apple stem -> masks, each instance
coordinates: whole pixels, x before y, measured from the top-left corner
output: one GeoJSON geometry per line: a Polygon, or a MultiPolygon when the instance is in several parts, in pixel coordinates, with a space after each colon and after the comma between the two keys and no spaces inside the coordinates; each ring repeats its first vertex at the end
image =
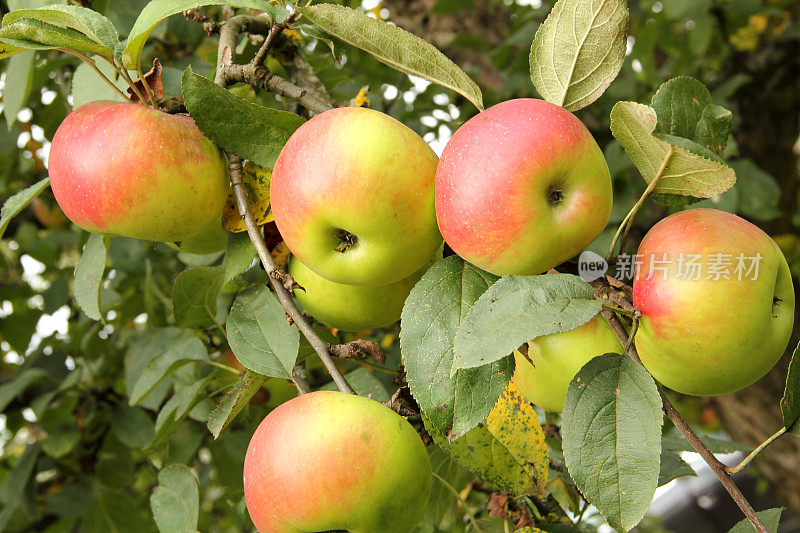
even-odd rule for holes
{"type": "Polygon", "coordinates": [[[639,324],[639,318],[641,317],[641,313],[637,311],[634,315],[632,319],[631,330],[628,339],[623,347],[624,353],[628,353],[632,347],[635,336],[638,330],[639,324]]]}
{"type": "MultiPolygon", "coordinates": [[[[112,66],[120,73],[123,78],[128,84],[133,92],[135,93],[138,98],[140,103],[145,104],[147,99],[145,98],[143,94],[136,85],[125,67],[112,62],[112,66]]],[[[137,65],[137,69],[139,68],[137,65]]]]}
{"type": "Polygon", "coordinates": [[[661,178],[674,150],[670,144],[668,150],[656,174],[650,182],[645,190],[636,203],[627,214],[618,228],[613,238],[608,252],[605,258],[609,262],[614,256],[618,242],[620,245],[620,252],[624,251],[626,241],[634,218],[646,199],[653,191],[661,178]]]}
{"type": "MultiPolygon", "coordinates": [[[[104,74],[100,71],[93,59],[75,50],[64,47],[63,51],[77,57],[87,64],[111,87],[123,98],[130,103],[131,99],[123,92],[104,74]]],[[[111,63],[111,61],[107,58],[105,59],[111,63]]]]}
{"type": "MultiPolygon", "coordinates": [[[[137,73],[147,96],[147,102],[154,108],[158,109],[155,96],[146,80],[141,68],[141,64],[137,63],[136,68],[137,73]]],[[[135,87],[135,81],[134,84],[135,87]]]]}
{"type": "Polygon", "coordinates": [[[433,477],[438,481],[456,498],[467,513],[470,521],[475,529],[479,533],[482,531],[475,517],[466,502],[458,491],[443,478],[435,472],[432,472],[433,477]]]}
{"type": "Polygon", "coordinates": [[[230,366],[214,361],[201,360],[201,362],[211,366],[213,366],[234,374],[238,376],[240,375],[240,371],[230,366]]]}
{"type": "Polygon", "coordinates": [[[614,312],[621,314],[628,317],[632,319],[636,316],[636,311],[630,311],[613,305],[605,304],[604,302],[603,307],[604,308],[614,312]]]}
{"type": "Polygon", "coordinates": [[[741,471],[762,451],[770,444],[776,440],[787,431],[787,427],[783,427],[763,442],[751,452],[738,464],[732,467],[727,467],[725,470],[731,475],[735,474],[741,471]]]}
{"type": "MultiPolygon", "coordinates": [[[[230,179],[233,193],[238,209],[244,220],[248,233],[278,299],[287,315],[306,338],[328,371],[339,390],[344,393],[356,394],[331,357],[331,346],[320,337],[301,313],[277,272],[278,268],[256,223],[247,200],[242,175],[242,158],[233,154],[228,154],[230,179]]],[[[220,33],[215,83],[225,88],[232,80],[228,75],[233,65],[233,56],[238,36],[244,30],[266,29],[252,16],[239,16],[229,19],[222,27],[220,33]]],[[[301,393],[308,392],[310,388],[307,382],[296,375],[293,369],[291,380],[301,393]]]]}
{"type": "MultiPolygon", "coordinates": [[[[769,533],[767,529],[752,506],[738,488],[727,468],[708,448],[684,419],[680,415],[659,385],[658,389],[662,404],[663,411],[681,433],[706,462],[734,501],[759,533],[769,533]]],[[[642,364],[636,348],[632,340],[636,332],[635,325],[629,335],[619,318],[613,311],[604,307],[601,311],[601,315],[605,318],[616,334],[621,343],[625,348],[625,353],[638,363],[642,364]]],[[[624,292],[611,287],[607,280],[598,280],[592,283],[596,297],[601,300],[608,299],[609,292],[619,292],[618,297],[624,297],[624,292]]],[[[634,324],[639,322],[636,318],[634,324]]]]}

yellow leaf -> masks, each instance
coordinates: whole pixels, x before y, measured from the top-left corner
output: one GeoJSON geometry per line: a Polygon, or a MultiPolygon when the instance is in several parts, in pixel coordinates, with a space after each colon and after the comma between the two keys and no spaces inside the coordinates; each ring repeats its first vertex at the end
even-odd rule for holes
{"type": "Polygon", "coordinates": [[[520,393],[512,381],[506,389],[488,416],[485,423],[474,428],[461,437],[451,441],[444,434],[437,430],[423,417],[427,430],[439,446],[452,457],[455,462],[472,471],[485,481],[513,494],[543,496],[547,485],[549,468],[549,455],[544,433],[533,407],[520,393]]]}
{"type": "Polygon", "coordinates": [[[270,256],[271,255],[276,264],[277,268],[281,269],[285,269],[287,264],[290,252],[287,246],[284,241],[282,241],[275,246],[274,246],[270,252],[270,256]]]}
{"type": "Polygon", "coordinates": [[[767,16],[763,14],[757,14],[751,15],[748,19],[748,26],[754,30],[758,33],[763,33],[768,26],[769,20],[767,16]]]}
{"type": "Polygon", "coordinates": [[[370,86],[363,86],[359,91],[353,101],[353,105],[359,107],[369,107],[370,101],[367,95],[370,86]]]}
{"type": "MultiPolygon", "coordinates": [[[[270,205],[269,187],[272,173],[271,169],[257,165],[248,161],[243,168],[243,183],[249,205],[258,226],[273,220],[270,205]]],[[[226,203],[222,216],[223,225],[227,231],[235,233],[246,231],[246,226],[237,206],[232,191],[226,203]]]]}
{"type": "Polygon", "coordinates": [[[487,417],[486,424],[489,430],[519,462],[521,466],[537,484],[537,492],[543,494],[547,483],[549,468],[549,455],[544,433],[537,415],[532,406],[511,381],[487,417]]]}

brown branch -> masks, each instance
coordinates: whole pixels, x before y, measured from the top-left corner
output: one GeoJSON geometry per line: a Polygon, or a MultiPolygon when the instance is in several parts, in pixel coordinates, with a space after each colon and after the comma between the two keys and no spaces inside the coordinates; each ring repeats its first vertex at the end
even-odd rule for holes
{"type": "Polygon", "coordinates": [[[221,25],[217,22],[210,19],[201,12],[199,8],[194,8],[183,11],[183,14],[186,19],[190,21],[199,23],[208,36],[219,32],[221,25]]]}
{"type": "Polygon", "coordinates": [[[362,361],[371,357],[380,363],[386,362],[386,356],[378,344],[362,339],[358,339],[347,343],[330,346],[329,350],[331,355],[338,358],[362,361]]]}
{"type": "Polygon", "coordinates": [[[330,104],[322,100],[314,93],[306,89],[302,88],[279,76],[270,72],[266,67],[262,66],[231,64],[222,69],[222,73],[229,83],[242,82],[264,89],[289,99],[296,101],[307,109],[317,114],[333,108],[330,104]]]}
{"type": "MultiPolygon", "coordinates": [[[[341,392],[355,394],[353,390],[332,359],[329,345],[323,341],[300,312],[280,276],[276,275],[277,268],[254,218],[246,197],[242,175],[242,159],[234,154],[228,154],[229,170],[233,193],[239,210],[245,222],[248,234],[255,248],[278,299],[290,320],[297,326],[319,357],[341,392]]],[[[233,66],[233,55],[238,35],[243,31],[266,33],[270,29],[263,21],[249,16],[238,16],[232,18],[223,25],[220,34],[215,82],[224,88],[231,81],[225,73],[233,66]]],[[[303,384],[293,375],[292,380],[299,390],[303,390],[303,384]]]]}
{"type": "Polygon", "coordinates": [[[280,268],[277,268],[269,273],[270,277],[280,281],[286,290],[293,296],[296,289],[305,290],[293,277],[280,268]]]}
{"type": "Polygon", "coordinates": [[[292,372],[292,381],[297,388],[300,394],[304,394],[310,392],[311,388],[308,381],[307,371],[305,365],[305,360],[301,360],[294,365],[292,372]]]}
{"type": "Polygon", "coordinates": [[[260,65],[264,60],[271,46],[280,33],[292,23],[293,23],[298,13],[295,11],[288,16],[283,22],[274,24],[273,25],[270,30],[261,46],[251,61],[249,65],[256,67],[260,65]]]}
{"type": "MultiPolygon", "coordinates": [[[[722,462],[717,459],[689,425],[681,416],[659,386],[658,390],[661,398],[663,411],[681,433],[706,462],[735,502],[759,533],[768,533],[768,531],[752,506],[738,488],[722,462]]],[[[601,310],[601,314],[609,323],[623,346],[627,347],[626,353],[635,361],[641,365],[641,361],[634,343],[617,315],[610,310],[605,308],[601,310]]],[[[607,289],[599,288],[605,283],[599,280],[592,283],[596,296],[601,300],[608,296],[609,289],[614,290],[606,284],[607,289]]],[[[639,322],[637,317],[634,321],[639,322]]],[[[635,335],[635,330],[631,332],[635,335]]]]}

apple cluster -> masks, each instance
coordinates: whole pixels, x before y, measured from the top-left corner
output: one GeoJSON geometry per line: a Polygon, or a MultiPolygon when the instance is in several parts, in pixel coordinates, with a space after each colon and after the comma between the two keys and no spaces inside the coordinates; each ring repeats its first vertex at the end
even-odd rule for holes
{"type": "MultiPolygon", "coordinates": [[[[291,252],[288,272],[303,288],[295,297],[308,314],[330,327],[353,331],[386,326],[398,320],[407,295],[431,264],[442,257],[443,241],[463,259],[496,275],[539,275],[582,252],[606,227],[612,207],[612,182],[602,151],[581,121],[562,107],[536,99],[519,99],[497,104],[467,121],[449,140],[440,160],[418,134],[386,114],[360,107],[337,108],[315,116],[293,134],[277,159],[270,186],[271,207],[277,227],[291,252]]],[[[643,364],[656,379],[673,390],[690,395],[719,395],[742,389],[765,375],[783,353],[792,330],[795,298],[788,264],[775,242],[756,226],[730,213],[712,209],[688,209],[665,218],[650,230],[640,245],[633,286],[633,303],[642,314],[635,343],[643,364]],[[746,278],[681,276],[679,258],[689,253],[706,263],[722,254],[758,257],[758,272],[746,278]]],[[[261,533],[328,530],[404,532],[425,512],[432,472],[426,449],[408,421],[373,400],[334,392],[313,392],[283,403],[264,419],[250,442],[244,469],[245,496],[251,517],[261,533]]],[[[190,117],[164,114],[141,104],[94,102],[78,108],[62,123],[51,144],[50,179],[57,202],[72,222],[89,231],[156,241],[189,241],[217,223],[229,192],[226,166],[219,150],[201,134],[190,117]]],[[[597,316],[575,330],[535,338],[515,353],[515,385],[534,405],[560,413],[570,381],[586,362],[603,353],[623,351],[617,336],[602,317],[597,316]]]]}

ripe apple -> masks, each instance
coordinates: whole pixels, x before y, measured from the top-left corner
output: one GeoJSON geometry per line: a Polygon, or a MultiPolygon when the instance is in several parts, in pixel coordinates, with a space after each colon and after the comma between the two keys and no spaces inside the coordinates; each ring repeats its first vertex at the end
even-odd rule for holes
{"type": "Polygon", "coordinates": [[[647,234],[639,247],[633,289],[635,306],[643,313],[635,343],[644,367],[662,384],[680,393],[703,396],[728,394],[748,386],[766,374],[784,353],[792,331],[795,299],[789,267],[777,244],[758,227],[730,213],[714,209],[691,209],[674,214],[657,223],[647,234]],[[700,266],[696,271],[691,263],[700,266]]]}
{"type": "Polygon", "coordinates": [[[411,290],[428,268],[429,264],[410,276],[394,283],[376,286],[350,285],[333,282],[317,274],[294,257],[290,260],[288,272],[305,290],[295,290],[295,298],[304,310],[320,322],[328,326],[347,331],[359,331],[387,326],[399,320],[406,299],[411,290]]]}
{"type": "Polygon", "coordinates": [[[155,241],[181,241],[194,235],[220,217],[229,189],[226,166],[219,150],[201,133],[189,116],[164,114],[147,105],[107,101],[96,101],[81,106],[66,117],[54,135],[49,155],[49,169],[52,189],[59,206],[74,223],[88,231],[155,241]]]}
{"type": "Polygon", "coordinates": [[[520,351],[515,351],[515,371],[513,379],[517,387],[529,401],[546,410],[561,413],[563,408],[569,383],[583,366],[594,357],[608,353],[622,353],[622,347],[614,331],[601,316],[597,315],[585,324],[569,331],[538,337],[528,343],[527,359],[520,351]]]}
{"type": "Polygon", "coordinates": [[[299,396],[281,405],[267,415],[256,430],[250,442],[244,464],[244,493],[249,515],[260,533],[314,532],[346,530],[351,533],[408,533],[425,512],[431,489],[432,470],[425,446],[411,425],[394,411],[372,399],[331,391],[318,391],[299,396]]]}
{"type": "Polygon", "coordinates": [[[279,155],[271,178],[270,195],[275,222],[292,254],[318,274],[337,283],[365,285],[381,285],[399,281],[410,276],[430,260],[442,241],[436,222],[434,206],[434,180],[437,156],[417,134],[396,120],[380,112],[360,107],[344,107],[321,113],[302,125],[291,137],[279,155]]]}
{"type": "Polygon", "coordinates": [[[460,256],[479,267],[497,275],[542,273],[579,253],[602,232],[610,216],[612,204],[612,186],[609,171],[602,152],[586,127],[570,112],[559,106],[538,99],[515,99],[498,104],[473,117],[457,130],[445,148],[437,169],[435,188],[438,225],[447,244],[460,256]]]}

